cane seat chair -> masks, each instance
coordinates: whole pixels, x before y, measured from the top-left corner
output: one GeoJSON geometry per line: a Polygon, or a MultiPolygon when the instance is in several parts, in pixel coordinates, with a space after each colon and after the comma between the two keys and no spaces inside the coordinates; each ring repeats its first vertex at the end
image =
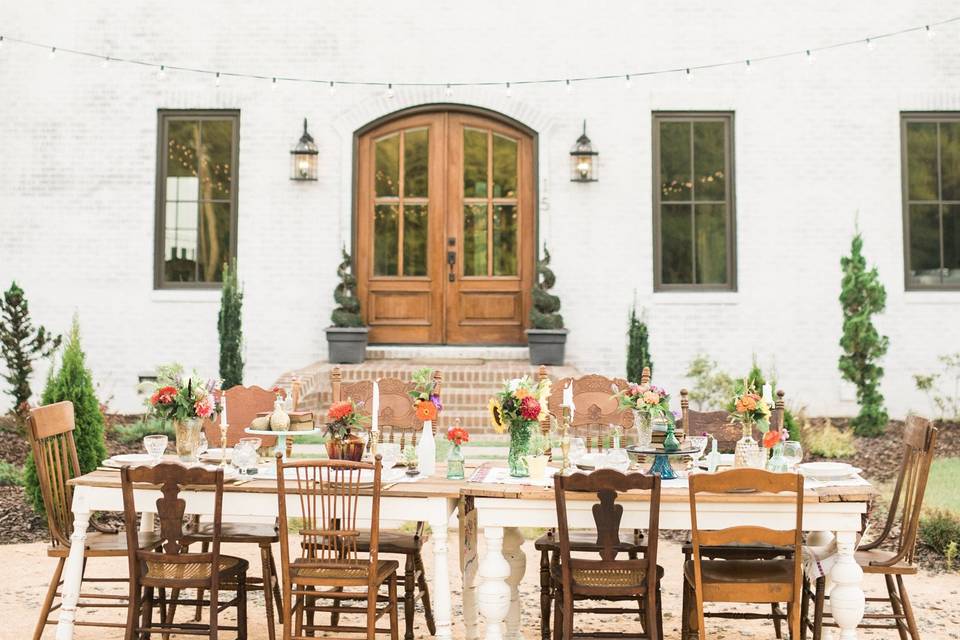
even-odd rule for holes
{"type": "MultiPolygon", "coordinates": [[[[398,555],[404,557],[403,574],[397,577],[403,584],[403,602],[405,629],[404,640],[413,640],[415,608],[417,600],[421,602],[429,633],[434,636],[436,629],[422,555],[422,547],[428,538],[423,521],[417,521],[413,533],[396,530],[386,530],[379,532],[379,554],[384,555],[398,555]]],[[[377,382],[379,398],[378,425],[381,435],[380,441],[399,444],[401,449],[407,445],[415,446],[424,422],[417,418],[410,393],[414,388],[413,383],[397,378],[379,378],[377,382]]],[[[334,402],[351,399],[360,404],[359,412],[369,417],[372,411],[373,381],[367,380],[343,383],[341,368],[335,367],[331,373],[332,397],[334,402]]],[[[361,553],[369,552],[370,538],[369,533],[364,531],[358,536],[357,545],[361,553]]],[[[442,374],[436,370],[433,375],[435,392],[439,395],[441,391],[442,374]]]]}
{"type": "Polygon", "coordinates": [[[659,476],[639,473],[624,474],[609,468],[587,474],[581,473],[555,477],[555,495],[558,521],[557,538],[559,544],[558,561],[552,568],[555,613],[554,636],[557,640],[568,640],[575,637],[598,637],[597,632],[574,633],[573,620],[575,614],[583,613],[605,615],[636,614],[637,609],[612,606],[597,607],[595,602],[641,602],[641,632],[603,633],[603,637],[642,637],[657,640],[663,636],[659,586],[664,571],[657,564],[658,523],[661,480],[659,476]],[[623,514],[623,505],[616,502],[627,493],[648,492],[649,506],[649,542],[639,556],[623,549],[620,538],[620,524],[623,514]],[[591,510],[594,523],[596,549],[585,555],[576,556],[570,536],[569,503],[590,500],[589,494],[596,495],[591,510]],[[575,606],[589,600],[585,607],[575,606]]]}
{"type": "MultiPolygon", "coordinates": [[[[787,617],[791,638],[799,638],[802,594],[802,559],[803,475],[795,473],[775,473],[753,468],[740,468],[711,474],[694,474],[689,477],[689,497],[691,514],[692,560],[684,561],[684,580],[681,637],[685,640],[693,636],[705,640],[704,617],[730,617],[730,615],[710,616],[704,613],[704,602],[725,602],[769,604],[787,603],[787,617]],[[795,507],[794,527],[787,529],[775,529],[745,524],[738,526],[709,530],[701,528],[698,521],[698,496],[704,493],[731,493],[745,490],[781,494],[793,494],[795,507]],[[715,559],[708,554],[710,549],[730,544],[753,545],[759,544],[790,549],[789,557],[734,559],[715,559]]],[[[770,617],[759,613],[758,617],[770,617]]]]}
{"type": "Polygon", "coordinates": [[[365,635],[368,640],[374,640],[376,633],[389,633],[392,640],[398,639],[397,579],[398,561],[379,558],[379,513],[381,489],[381,463],[378,455],[373,464],[340,460],[305,460],[284,462],[278,453],[277,460],[278,495],[281,528],[284,640],[302,640],[319,632],[346,632],[365,635]],[[358,547],[361,486],[370,484],[368,551],[365,558],[358,547]],[[299,545],[290,545],[287,509],[288,504],[298,504],[302,522],[299,545]],[[341,625],[332,616],[343,614],[366,614],[366,626],[341,625]],[[330,625],[313,624],[314,612],[331,613],[330,625]],[[377,622],[384,614],[389,616],[389,629],[377,628],[377,622]],[[364,607],[351,604],[363,600],[364,607]],[[388,590],[386,595],[380,593],[383,586],[388,590]],[[298,547],[298,558],[291,554],[298,547]]]}
{"type": "MultiPolygon", "coordinates": [[[[73,490],[70,480],[81,475],[74,437],[75,421],[74,408],[72,402],[64,401],[31,410],[27,423],[27,430],[35,463],[50,536],[49,557],[57,558],[57,563],[41,608],[33,639],[40,640],[46,625],[56,623],[49,619],[50,613],[60,608],[60,603],[53,604],[61,597],[62,573],[70,550],[74,521],[71,509],[73,490]]],[[[127,537],[114,531],[95,531],[87,534],[84,549],[84,574],[88,558],[127,557],[127,537]]],[[[127,608],[127,595],[99,593],[81,593],[78,608],[127,608]]],[[[143,533],[136,538],[137,548],[155,548],[159,542],[159,535],[143,533]]],[[[76,621],[74,625],[113,628],[124,628],[124,623],[81,619],[76,621]]],[[[84,575],[81,583],[128,583],[128,577],[89,578],[84,575]]]]}
{"type": "MultiPolygon", "coordinates": [[[[903,460],[894,490],[886,522],[880,534],[869,543],[860,545],[854,556],[864,573],[883,575],[888,597],[868,597],[867,602],[888,603],[892,613],[868,612],[859,627],[867,629],[896,629],[901,639],[919,640],[920,636],[912,606],[903,579],[904,575],[916,575],[915,552],[919,522],[925,490],[935,450],[938,431],[927,419],[909,415],[904,428],[903,441],[903,460]],[[893,624],[883,624],[887,619],[893,624]]],[[[804,629],[811,628],[814,640],[820,640],[823,626],[834,626],[830,614],[824,611],[829,596],[825,593],[826,578],[808,576],[804,606],[804,629]],[[814,605],[813,620],[808,619],[810,602],[814,605]]]]}
{"type": "Polygon", "coordinates": [[[154,466],[123,467],[120,472],[127,537],[130,578],[130,591],[125,638],[149,637],[153,634],[176,634],[203,635],[216,640],[222,631],[234,631],[238,640],[246,640],[246,582],[247,560],[220,554],[223,487],[223,468],[213,470],[198,466],[187,467],[178,463],[161,463],[154,466]],[[214,507],[210,550],[192,554],[188,548],[193,541],[184,530],[184,515],[185,503],[178,495],[185,486],[210,486],[214,487],[214,507]],[[158,486],[161,496],[156,501],[156,510],[160,523],[160,547],[155,550],[136,549],[136,508],[134,494],[135,482],[158,486]],[[182,589],[197,589],[197,600],[180,600],[180,604],[194,604],[209,608],[209,618],[206,624],[196,621],[176,623],[164,598],[167,589],[171,590],[173,600],[178,600],[182,589]],[[220,625],[220,612],[229,607],[236,607],[236,625],[220,625]],[[221,602],[219,593],[224,590],[236,592],[232,599],[221,602]],[[203,600],[199,594],[208,592],[209,600],[203,600]],[[159,612],[159,621],[154,621],[154,608],[159,612]]]}

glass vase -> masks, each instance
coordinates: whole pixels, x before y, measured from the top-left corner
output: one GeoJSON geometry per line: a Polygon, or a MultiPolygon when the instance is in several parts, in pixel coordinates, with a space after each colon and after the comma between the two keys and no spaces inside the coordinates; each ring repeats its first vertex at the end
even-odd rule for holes
{"type": "Polygon", "coordinates": [[[463,480],[465,476],[464,456],[460,444],[453,444],[446,458],[447,470],[446,475],[447,479],[454,480],[463,480]]]}
{"type": "Polygon", "coordinates": [[[750,467],[759,455],[759,446],[756,440],[752,436],[752,423],[745,423],[742,425],[743,431],[741,439],[737,441],[734,454],[734,467],[739,468],[750,467]]]}
{"type": "Polygon", "coordinates": [[[190,463],[198,462],[198,454],[200,442],[200,435],[202,431],[202,420],[198,418],[174,421],[175,438],[177,455],[180,461],[190,463]]]}
{"type": "Polygon", "coordinates": [[[789,466],[783,455],[783,443],[775,445],[772,449],[772,455],[767,463],[766,470],[779,473],[787,472],[789,470],[789,466]]]}
{"type": "Polygon", "coordinates": [[[519,421],[510,425],[510,445],[508,455],[508,460],[509,472],[511,477],[528,477],[529,473],[524,456],[528,455],[529,442],[530,438],[530,423],[526,421],[519,421]]]}
{"type": "Polygon", "coordinates": [[[663,443],[663,450],[670,452],[679,450],[680,446],[680,443],[675,434],[675,425],[672,423],[668,423],[663,443]]]}
{"type": "Polygon", "coordinates": [[[637,410],[633,410],[633,426],[636,436],[636,444],[642,448],[650,448],[652,441],[652,423],[649,414],[637,410]]]}

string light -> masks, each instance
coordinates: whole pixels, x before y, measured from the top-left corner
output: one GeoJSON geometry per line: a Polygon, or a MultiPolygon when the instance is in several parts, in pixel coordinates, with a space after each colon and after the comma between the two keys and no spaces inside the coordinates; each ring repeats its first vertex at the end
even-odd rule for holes
{"type": "Polygon", "coordinates": [[[4,48],[3,47],[4,41],[4,36],[0,35],[0,49],[4,48]]]}
{"type": "Polygon", "coordinates": [[[450,84],[448,83],[447,82],[444,92],[446,97],[452,97],[453,95],[453,90],[450,84]]]}
{"type": "Polygon", "coordinates": [[[215,85],[218,89],[221,85],[221,75],[219,71],[215,73],[215,85]]]}
{"type": "Polygon", "coordinates": [[[871,38],[866,38],[865,42],[867,50],[871,52],[875,50],[875,44],[871,38]]]}
{"type": "Polygon", "coordinates": [[[570,80],[568,79],[566,80],[565,81],[565,89],[567,94],[571,94],[573,90],[573,87],[570,80]]]}
{"type": "Polygon", "coordinates": [[[337,90],[334,82],[330,80],[329,84],[329,88],[328,91],[330,96],[334,96],[335,95],[337,90]]]}
{"type": "Polygon", "coordinates": [[[505,94],[507,98],[511,98],[513,94],[511,85],[510,81],[505,84],[505,94]]]}
{"type": "Polygon", "coordinates": [[[927,39],[931,41],[935,38],[936,34],[936,32],[932,29],[930,25],[926,25],[925,28],[926,35],[927,39]]]}
{"type": "Polygon", "coordinates": [[[692,82],[693,78],[690,68],[686,68],[685,71],[684,77],[687,82],[692,82]]]}
{"type": "Polygon", "coordinates": [[[392,99],[394,96],[393,84],[389,83],[385,92],[385,97],[388,99],[392,99]]]}
{"type": "Polygon", "coordinates": [[[752,64],[750,59],[746,59],[745,62],[745,73],[748,74],[748,75],[752,73],[752,64]]]}
{"type": "Polygon", "coordinates": [[[157,80],[158,80],[162,81],[165,77],[165,65],[160,65],[160,66],[157,72],[157,80]]]}
{"type": "Polygon", "coordinates": [[[51,60],[55,59],[56,55],[56,46],[52,47],[48,56],[50,60],[51,60]]]}
{"type": "Polygon", "coordinates": [[[273,77],[271,81],[271,90],[274,91],[276,90],[277,85],[277,81],[276,77],[273,77]]]}
{"type": "Polygon", "coordinates": [[[814,56],[811,51],[812,50],[807,49],[805,53],[807,63],[812,65],[813,64],[815,60],[814,56]]]}
{"type": "Polygon", "coordinates": [[[105,69],[107,68],[110,61],[110,57],[104,57],[100,64],[101,69],[105,69]]]}
{"type": "Polygon", "coordinates": [[[628,73],[625,77],[625,88],[629,90],[632,86],[632,82],[631,77],[628,73]]]}

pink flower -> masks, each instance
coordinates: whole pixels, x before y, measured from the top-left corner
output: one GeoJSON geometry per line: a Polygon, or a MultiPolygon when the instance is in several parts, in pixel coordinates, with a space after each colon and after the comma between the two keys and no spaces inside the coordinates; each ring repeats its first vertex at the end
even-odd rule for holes
{"type": "Polygon", "coordinates": [[[650,404],[652,405],[660,403],[660,396],[657,392],[647,390],[643,395],[643,400],[646,404],[650,404]]]}
{"type": "Polygon", "coordinates": [[[212,396],[208,394],[201,398],[195,401],[194,407],[197,417],[202,418],[207,418],[211,416],[214,410],[214,402],[212,396]]]}

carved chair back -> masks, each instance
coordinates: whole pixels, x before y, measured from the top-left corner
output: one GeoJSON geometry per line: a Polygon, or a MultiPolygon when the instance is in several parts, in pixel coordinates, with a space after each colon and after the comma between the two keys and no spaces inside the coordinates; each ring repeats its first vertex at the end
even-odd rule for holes
{"type": "MultiPolygon", "coordinates": [[[[730,422],[730,414],[726,411],[697,411],[689,408],[689,393],[687,389],[681,389],[681,418],[680,425],[684,433],[690,435],[699,435],[703,433],[716,438],[719,451],[733,452],[737,441],[742,437],[742,429],[740,425],[730,422]]],[[[771,429],[780,429],[783,425],[784,401],[784,394],[783,390],[778,390],[776,400],[771,412],[770,423],[771,429]]],[[[755,430],[753,436],[758,439],[760,434],[755,430]]]]}
{"type": "Polygon", "coordinates": [[[889,538],[895,526],[899,521],[899,532],[896,542],[896,553],[889,561],[875,562],[878,566],[893,565],[902,562],[913,564],[919,523],[925,490],[935,450],[938,431],[929,420],[916,416],[908,416],[904,429],[903,442],[903,460],[894,490],[888,515],[884,528],[878,538],[870,543],[860,547],[863,551],[877,548],[889,538]]]}
{"type": "MultiPolygon", "coordinates": [[[[277,395],[286,398],[286,391],[282,389],[276,391],[264,389],[258,386],[245,386],[237,385],[219,393],[227,398],[227,413],[228,417],[227,446],[232,448],[241,438],[250,437],[244,430],[251,425],[258,413],[273,410],[275,400],[277,395]]],[[[205,419],[203,425],[204,432],[210,447],[220,447],[221,441],[219,421],[205,419]]],[[[261,447],[273,447],[276,443],[276,436],[261,436],[261,447]]]]}
{"type": "Polygon", "coordinates": [[[75,420],[73,404],[67,400],[31,410],[27,423],[27,430],[31,445],[46,515],[52,545],[69,547],[73,529],[72,500],[73,488],[68,482],[81,474],[74,438],[75,420]]]}
{"type": "Polygon", "coordinates": [[[561,416],[564,390],[568,385],[572,385],[573,402],[575,407],[570,426],[571,437],[583,437],[588,450],[602,450],[610,445],[614,427],[621,427],[625,443],[633,424],[632,411],[620,407],[617,394],[628,386],[628,382],[621,378],[610,378],[596,374],[589,374],[576,378],[567,377],[554,381],[548,401],[548,411],[559,420],[561,416]]]}

